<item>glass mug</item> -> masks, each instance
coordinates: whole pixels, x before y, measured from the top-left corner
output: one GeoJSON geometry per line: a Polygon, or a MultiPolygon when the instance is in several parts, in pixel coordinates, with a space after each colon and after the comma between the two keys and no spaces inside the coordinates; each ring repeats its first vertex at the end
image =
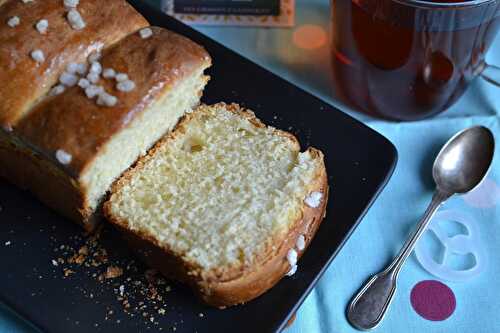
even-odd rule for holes
{"type": "Polygon", "coordinates": [[[398,120],[416,120],[434,115],[447,109],[461,96],[471,81],[480,75],[492,83],[500,86],[500,68],[485,64],[485,56],[500,28],[500,0],[475,0],[457,3],[447,0],[422,1],[416,0],[332,0],[332,21],[333,27],[332,58],[335,85],[338,93],[364,112],[386,118],[398,120]]]}

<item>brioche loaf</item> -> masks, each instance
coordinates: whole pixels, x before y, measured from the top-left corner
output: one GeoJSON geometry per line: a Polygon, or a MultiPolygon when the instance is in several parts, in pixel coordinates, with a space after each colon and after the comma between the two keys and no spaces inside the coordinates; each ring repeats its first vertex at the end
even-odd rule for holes
{"type": "Polygon", "coordinates": [[[93,0],[80,1],[76,8],[65,8],[63,0],[25,2],[17,0],[8,0],[0,8],[0,78],[5,84],[0,85],[0,175],[19,186],[30,190],[45,203],[88,229],[93,229],[104,196],[112,183],[159,139],[175,126],[180,117],[197,105],[208,78],[202,73],[212,62],[203,48],[185,38],[161,28],[147,27],[147,22],[124,0],[99,1],[93,0]],[[70,18],[70,11],[77,11],[76,18],[70,18]],[[33,50],[41,51],[42,57],[33,54],[33,50]],[[13,17],[19,18],[10,24],[13,17]]]}
{"type": "Polygon", "coordinates": [[[322,153],[312,147],[301,153],[299,143],[291,134],[264,125],[250,111],[242,110],[236,105],[221,104],[211,106],[202,106],[192,113],[185,116],[173,131],[163,139],[113,186],[111,198],[105,203],[104,212],[108,220],[116,226],[144,260],[167,276],[187,283],[210,305],[221,307],[247,302],[268,290],[286,274],[293,274],[297,268],[297,261],[313,237],[325,214],[328,188],[326,172],[322,153]]]}

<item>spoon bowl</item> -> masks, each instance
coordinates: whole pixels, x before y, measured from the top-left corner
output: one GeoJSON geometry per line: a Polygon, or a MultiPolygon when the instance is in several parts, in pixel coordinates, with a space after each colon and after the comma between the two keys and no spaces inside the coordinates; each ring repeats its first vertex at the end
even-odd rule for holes
{"type": "Polygon", "coordinates": [[[449,194],[462,194],[470,191],[480,184],[484,177],[487,173],[493,159],[495,146],[493,134],[488,128],[481,126],[476,126],[460,132],[450,139],[446,145],[440,151],[433,165],[433,177],[438,189],[449,194]]]}

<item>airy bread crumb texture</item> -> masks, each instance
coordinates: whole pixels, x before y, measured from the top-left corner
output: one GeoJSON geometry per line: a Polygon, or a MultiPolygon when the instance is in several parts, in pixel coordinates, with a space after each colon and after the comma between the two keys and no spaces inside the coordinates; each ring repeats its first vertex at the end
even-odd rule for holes
{"type": "Polygon", "coordinates": [[[141,115],[137,117],[128,127],[119,133],[103,148],[99,155],[87,170],[82,174],[80,181],[88,189],[88,204],[93,209],[97,208],[106,193],[113,182],[142,155],[146,153],[148,149],[166,133],[172,129],[186,112],[190,112],[199,102],[202,90],[208,79],[203,73],[204,67],[173,87],[166,87],[163,96],[159,99],[141,115]]]}
{"type": "Polygon", "coordinates": [[[250,266],[263,253],[278,245],[301,216],[305,198],[309,195],[309,187],[322,168],[322,160],[308,151],[301,153],[299,145],[293,136],[270,127],[263,126],[251,113],[242,111],[233,105],[218,104],[212,107],[202,106],[184,120],[168,139],[164,140],[137,169],[130,172],[127,180],[120,183],[108,206],[109,212],[129,229],[157,240],[159,245],[175,253],[191,264],[204,270],[250,266]]]}

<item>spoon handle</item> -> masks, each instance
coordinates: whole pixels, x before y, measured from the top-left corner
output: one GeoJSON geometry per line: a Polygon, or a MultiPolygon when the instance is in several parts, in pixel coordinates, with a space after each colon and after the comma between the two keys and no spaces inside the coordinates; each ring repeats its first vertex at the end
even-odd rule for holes
{"type": "Polygon", "coordinates": [[[370,278],[364,286],[352,300],[348,308],[347,317],[350,323],[356,328],[362,330],[369,330],[375,328],[382,320],[390,304],[396,289],[397,282],[397,278],[402,266],[413,250],[417,242],[424,232],[428,224],[438,209],[444,201],[450,197],[450,194],[438,190],[434,195],[432,201],[418,225],[416,229],[400,251],[398,255],[386,269],[370,278]]]}

